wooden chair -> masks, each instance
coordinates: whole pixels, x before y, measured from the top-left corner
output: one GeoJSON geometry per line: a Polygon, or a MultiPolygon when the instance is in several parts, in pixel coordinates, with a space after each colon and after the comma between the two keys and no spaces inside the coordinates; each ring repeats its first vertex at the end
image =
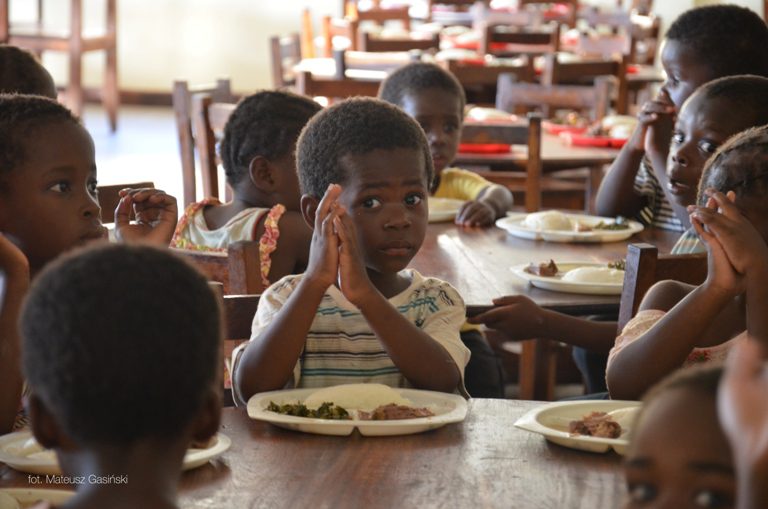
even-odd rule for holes
{"type": "MultiPolygon", "coordinates": [[[[212,95],[207,93],[199,93],[192,96],[192,122],[195,135],[194,142],[200,165],[200,170],[202,178],[203,193],[205,197],[219,198],[219,185],[218,176],[219,158],[216,151],[216,142],[222,138],[225,125],[236,107],[234,102],[214,102],[212,95]]],[[[231,190],[226,186],[225,200],[231,199],[231,190]]]]}
{"type": "Polygon", "coordinates": [[[342,99],[354,96],[365,96],[376,97],[380,83],[375,81],[369,81],[355,80],[347,78],[342,78],[316,79],[310,72],[303,71],[297,74],[297,83],[296,88],[298,93],[312,97],[326,97],[330,99],[342,99]]]}
{"type": "Polygon", "coordinates": [[[545,61],[540,83],[547,85],[593,85],[596,78],[603,76],[612,76],[616,83],[616,111],[620,114],[626,114],[628,108],[627,55],[619,59],[583,59],[567,62],[561,62],[557,54],[551,54],[544,57],[545,61]]]}
{"type": "Polygon", "coordinates": [[[478,65],[466,64],[456,60],[447,60],[440,64],[454,75],[463,86],[466,94],[468,103],[477,104],[492,104],[496,101],[498,77],[502,74],[508,74],[514,76],[517,82],[533,82],[535,77],[533,65],[531,58],[522,57],[518,65],[478,65]]]}
{"type": "Polygon", "coordinates": [[[173,84],[173,102],[180,152],[183,187],[183,206],[185,207],[197,199],[196,192],[195,137],[192,125],[192,94],[206,93],[210,94],[213,100],[221,102],[230,102],[234,100],[232,93],[229,79],[219,79],[215,84],[194,87],[190,87],[186,81],[177,80],[173,84]]]}
{"type": "MultiPolygon", "coordinates": [[[[566,4],[569,8],[569,12],[563,20],[571,27],[575,27],[579,12],[580,4],[580,0],[557,0],[556,4],[566,4]]],[[[523,10],[527,5],[544,4],[551,4],[552,2],[548,0],[519,0],[519,5],[523,10]]]]}
{"type": "Polygon", "coordinates": [[[707,253],[683,255],[659,255],[658,250],[655,246],[645,243],[629,244],[626,259],[626,266],[618,320],[618,332],[622,331],[627,322],[636,314],[642,299],[650,287],[658,281],[670,279],[690,284],[700,284],[707,278],[707,253]]]}
{"type": "Polygon", "coordinates": [[[558,24],[539,30],[528,30],[495,23],[484,22],[479,25],[482,36],[479,49],[481,54],[500,56],[533,55],[550,54],[558,51],[560,41],[558,24]],[[505,44],[504,49],[494,49],[496,44],[505,44]]]}
{"type": "MultiPolygon", "coordinates": [[[[473,143],[477,144],[490,143],[500,143],[512,145],[525,145],[528,150],[528,155],[525,172],[522,176],[525,183],[525,209],[529,212],[538,211],[541,207],[542,192],[541,188],[542,170],[541,147],[541,117],[537,114],[533,113],[528,115],[527,122],[523,122],[504,124],[465,124],[462,130],[462,143],[473,143]]],[[[520,180],[521,174],[510,172],[485,172],[483,176],[502,185],[507,185],[506,179],[520,180]]]]}
{"type": "Polygon", "coordinates": [[[69,81],[66,88],[67,104],[76,115],[81,116],[84,98],[84,90],[82,80],[82,60],[85,53],[95,51],[104,51],[106,58],[103,86],[101,92],[101,100],[108,114],[110,128],[114,132],[117,127],[117,114],[119,106],[119,96],[117,72],[116,0],[106,0],[106,9],[105,32],[97,36],[86,36],[83,32],[83,0],[70,0],[69,34],[63,36],[46,32],[43,26],[43,1],[37,0],[37,19],[35,25],[26,28],[10,24],[9,0],[1,0],[0,5],[0,43],[6,43],[31,50],[40,56],[44,51],[56,51],[69,53],[69,81]]]}
{"type": "Polygon", "coordinates": [[[273,88],[278,89],[284,89],[295,85],[295,73],[293,67],[301,61],[301,48],[300,35],[297,33],[293,33],[288,36],[282,37],[274,36],[270,38],[270,48],[273,83],[273,88]]]}
{"type": "Polygon", "coordinates": [[[261,293],[265,288],[261,281],[259,250],[258,241],[239,241],[229,245],[226,253],[216,252],[179,249],[174,248],[174,252],[188,259],[195,265],[212,281],[222,283],[224,295],[252,294],[261,293]]]}
{"type": "Polygon", "coordinates": [[[335,49],[354,50],[358,49],[359,20],[347,17],[341,18],[336,18],[329,16],[322,17],[322,33],[324,52],[324,57],[332,57],[335,49]],[[339,39],[343,40],[344,44],[333,43],[339,39]]]}
{"type": "Polygon", "coordinates": [[[358,42],[356,46],[358,50],[366,52],[380,52],[403,51],[419,50],[426,51],[439,49],[440,41],[439,34],[435,33],[429,38],[412,38],[408,37],[398,38],[383,38],[375,36],[369,32],[362,31],[358,33],[358,42]]]}
{"type": "Polygon", "coordinates": [[[139,182],[135,183],[131,183],[97,186],[98,198],[101,209],[102,223],[115,223],[115,210],[120,200],[119,191],[126,188],[138,189],[141,188],[155,188],[154,182],[139,182]]]}
{"type": "Polygon", "coordinates": [[[381,8],[376,6],[365,11],[357,10],[355,4],[355,8],[350,10],[349,14],[351,18],[355,19],[359,22],[372,22],[376,24],[381,25],[391,21],[398,21],[402,23],[404,29],[409,31],[411,27],[409,10],[408,6],[388,8],[381,8]]]}

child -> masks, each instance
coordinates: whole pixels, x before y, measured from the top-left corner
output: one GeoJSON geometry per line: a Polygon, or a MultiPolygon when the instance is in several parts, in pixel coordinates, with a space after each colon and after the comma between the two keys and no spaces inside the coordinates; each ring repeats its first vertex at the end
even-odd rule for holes
{"type": "Polygon", "coordinates": [[[719,77],[741,74],[768,76],[768,54],[763,48],[768,47],[768,27],[758,15],[748,9],[732,5],[713,5],[693,9],[684,13],[669,27],[661,54],[661,59],[667,78],[657,99],[646,103],[639,114],[640,124],[611,167],[601,184],[596,199],[596,208],[599,215],[636,217],[645,224],[676,231],[682,231],[689,227],[686,208],[673,201],[672,197],[677,190],[674,178],[670,179],[665,170],[675,114],[695,89],[707,82],[719,77]]]}
{"type": "MultiPolygon", "coordinates": [[[[21,389],[18,351],[13,346],[16,330],[17,310],[29,281],[49,262],[62,253],[82,244],[104,238],[106,230],[101,224],[99,207],[96,194],[96,171],[93,142],[87,132],[67,108],[48,98],[20,95],[0,95],[0,233],[4,237],[0,242],[0,267],[6,274],[7,295],[0,316],[0,365],[4,376],[13,377],[15,381],[0,385],[0,433],[10,431],[9,419],[4,417],[19,410],[18,394],[21,389]]],[[[156,189],[131,190],[126,189],[116,211],[116,233],[119,239],[129,241],[145,241],[167,246],[176,223],[177,212],[175,199],[156,189]],[[132,208],[138,220],[132,225],[128,219],[132,208]]]]}
{"type": "Polygon", "coordinates": [[[299,209],[299,193],[294,153],[296,140],[301,130],[310,118],[320,110],[320,105],[308,98],[281,91],[264,91],[245,98],[237,107],[226,124],[220,150],[228,182],[234,192],[234,200],[223,205],[213,197],[190,205],[179,222],[171,246],[189,249],[225,251],[231,242],[246,240],[259,240],[262,281],[265,287],[285,275],[301,272],[306,266],[312,232],[304,222],[299,209]]]}
{"type": "Polygon", "coordinates": [[[427,221],[428,184],[434,172],[427,142],[419,126],[399,109],[374,99],[352,99],[338,104],[318,114],[307,124],[297,144],[297,160],[302,191],[301,208],[305,219],[314,229],[308,269],[303,275],[287,276],[270,287],[260,299],[249,344],[234,354],[234,390],[240,401],[247,401],[254,393],[287,387],[318,387],[353,382],[372,382],[450,392],[462,386],[462,375],[469,356],[458,335],[465,316],[463,301],[454,288],[442,281],[423,277],[415,271],[403,271],[423,243],[427,221]]]}
{"type": "Polygon", "coordinates": [[[700,202],[707,206],[690,207],[692,223],[707,246],[710,261],[707,279],[701,286],[693,287],[671,280],[654,285],[643,300],[638,313],[628,324],[618,338],[608,360],[607,381],[611,396],[622,399],[636,399],[651,385],[667,374],[680,367],[724,358],[729,348],[743,337],[742,330],[762,331],[760,322],[768,297],[768,273],[766,269],[768,229],[766,221],[768,185],[766,178],[768,165],[768,125],[741,133],[724,144],[707,163],[700,184],[700,202]]]}
{"type": "Polygon", "coordinates": [[[504,187],[490,182],[473,172],[447,167],[456,158],[464,116],[465,96],[463,87],[453,75],[435,64],[421,63],[412,63],[396,70],[383,82],[379,90],[379,98],[400,107],[420,124],[427,136],[435,170],[436,176],[429,190],[434,197],[467,200],[457,215],[455,223],[467,226],[490,226],[498,217],[503,217],[512,205],[512,196],[510,191],[504,187]]]}
{"type": "Polygon", "coordinates": [[[55,85],[51,76],[34,55],[15,46],[0,44],[0,93],[16,93],[38,95],[56,99],[57,93],[55,85]]]}
{"type": "MultiPolygon", "coordinates": [[[[686,101],[676,121],[669,157],[668,172],[680,191],[674,198],[683,206],[696,203],[696,188],[706,160],[714,150],[731,136],[750,127],[768,124],[768,78],[752,76],[733,76],[712,81],[702,86],[686,101]]],[[[605,356],[614,345],[617,322],[599,322],[573,317],[542,309],[524,296],[507,296],[494,301],[495,309],[469,319],[473,323],[482,323],[489,327],[502,330],[513,339],[527,339],[533,337],[547,337],[588,349],[589,355],[578,351],[577,355],[590,360],[577,359],[587,381],[588,392],[606,391],[604,379],[605,356]],[[594,366],[583,366],[594,362],[594,366]]],[[[692,229],[682,235],[672,250],[673,254],[700,252],[705,248],[692,229]]]]}
{"type": "Polygon", "coordinates": [[[34,436],[44,447],[54,449],[65,476],[85,479],[66,508],[175,507],[177,486],[185,453],[192,442],[209,440],[217,431],[222,407],[216,383],[219,377],[220,320],[216,298],[203,275],[168,251],[147,246],[106,245],[74,252],[49,265],[35,280],[21,317],[24,371],[31,389],[29,404],[34,436]],[[112,482],[88,482],[93,479],[116,479],[112,482]]]}

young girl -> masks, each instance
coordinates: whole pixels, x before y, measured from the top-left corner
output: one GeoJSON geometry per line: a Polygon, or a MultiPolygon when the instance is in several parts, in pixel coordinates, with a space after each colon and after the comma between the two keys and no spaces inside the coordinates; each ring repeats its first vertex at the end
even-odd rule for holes
{"type": "Polygon", "coordinates": [[[636,217],[645,224],[682,232],[688,227],[688,217],[685,207],[672,200],[676,183],[666,173],[667,158],[675,115],[685,101],[697,87],[718,77],[742,74],[768,75],[768,54],[762,48],[768,46],[768,27],[758,15],[748,9],[733,5],[713,5],[693,9],[684,13],[670,26],[660,55],[667,78],[657,99],[644,104],[639,115],[640,124],[613,164],[602,182],[596,197],[596,208],[599,215],[636,217]]]}
{"type": "Polygon", "coordinates": [[[301,272],[306,265],[311,232],[302,219],[299,209],[299,192],[294,153],[296,140],[301,130],[310,118],[320,110],[320,106],[309,98],[278,91],[262,91],[246,98],[237,106],[226,125],[220,151],[228,182],[234,192],[234,200],[223,205],[213,197],[190,205],[180,220],[172,241],[172,247],[211,251],[225,251],[231,242],[246,240],[258,240],[259,245],[262,281],[265,286],[287,274],[301,272]]]}
{"type": "Polygon", "coordinates": [[[456,216],[456,223],[466,226],[488,226],[493,224],[496,218],[504,216],[512,204],[512,193],[503,186],[493,184],[475,173],[447,166],[456,158],[464,116],[465,96],[463,87],[452,74],[436,65],[424,63],[413,63],[395,70],[382,84],[378,94],[380,98],[401,108],[418,122],[426,133],[435,169],[435,178],[430,189],[433,197],[461,199],[467,201],[456,216]]]}
{"type": "Polygon", "coordinates": [[[724,144],[707,163],[700,183],[700,202],[707,206],[691,206],[691,220],[699,235],[707,245],[710,261],[707,279],[701,286],[695,287],[672,281],[661,282],[651,288],[641,304],[638,314],[627,325],[610,353],[607,371],[607,382],[612,398],[633,399],[643,394],[652,384],[679,367],[724,358],[729,348],[741,337],[740,333],[746,329],[761,335],[763,331],[760,314],[747,311],[763,309],[768,301],[767,267],[768,251],[765,242],[768,237],[768,202],[765,198],[768,193],[768,127],[761,127],[741,133],[724,144]]]}

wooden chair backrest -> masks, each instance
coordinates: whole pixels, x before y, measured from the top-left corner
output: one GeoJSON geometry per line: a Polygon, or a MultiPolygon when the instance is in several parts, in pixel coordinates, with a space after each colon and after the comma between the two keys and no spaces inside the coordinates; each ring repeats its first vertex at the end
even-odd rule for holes
{"type": "MultiPolygon", "coordinates": [[[[579,12],[580,4],[580,0],[558,0],[557,4],[564,4],[569,6],[569,12],[566,21],[570,27],[575,27],[579,12]]],[[[537,4],[546,4],[553,3],[548,0],[519,0],[519,4],[520,8],[525,8],[526,5],[537,4]]]]}
{"type": "Polygon", "coordinates": [[[154,182],[136,182],[131,183],[97,186],[99,204],[101,208],[102,223],[115,223],[115,210],[120,200],[119,191],[126,188],[136,189],[145,188],[155,188],[154,182]]]}
{"type": "Polygon", "coordinates": [[[200,93],[209,93],[214,101],[228,102],[234,100],[229,79],[219,79],[215,84],[202,86],[190,87],[188,82],[180,80],[174,81],[172,97],[177,129],[182,170],[183,192],[183,206],[185,207],[196,200],[195,139],[192,124],[192,95],[200,93]]]}
{"type": "Polygon", "coordinates": [[[204,196],[219,198],[218,167],[219,158],[216,152],[216,143],[223,135],[223,131],[227,121],[236,107],[234,102],[214,102],[212,95],[205,93],[193,95],[192,102],[192,114],[195,137],[195,146],[199,160],[204,196]]]}
{"type": "Polygon", "coordinates": [[[224,295],[236,294],[254,294],[261,293],[265,288],[261,280],[259,249],[258,241],[239,241],[230,244],[226,253],[187,250],[183,249],[173,249],[179,254],[185,257],[195,265],[212,281],[222,283],[224,295]]]}
{"type": "Polygon", "coordinates": [[[284,37],[274,36],[270,38],[270,48],[273,85],[274,89],[281,89],[295,85],[295,74],[293,69],[301,60],[301,48],[300,35],[297,33],[293,33],[284,37]]]}
{"type": "Polygon", "coordinates": [[[357,49],[366,52],[388,52],[392,51],[429,50],[439,50],[440,40],[439,34],[435,33],[431,38],[411,38],[407,37],[399,38],[383,38],[377,37],[369,32],[361,31],[358,35],[357,49]]]}
{"type": "Polygon", "coordinates": [[[363,11],[359,10],[352,16],[360,22],[369,21],[381,25],[389,21],[401,21],[405,30],[410,30],[411,25],[410,21],[409,6],[402,7],[382,8],[376,7],[363,11]]]}
{"type": "Polygon", "coordinates": [[[358,43],[359,21],[348,17],[341,18],[337,18],[325,15],[322,19],[322,34],[325,57],[332,57],[335,48],[334,43],[334,38],[339,37],[346,39],[349,41],[345,49],[358,50],[358,43]]]}
{"type": "Polygon", "coordinates": [[[310,72],[302,71],[297,74],[297,83],[296,87],[297,93],[313,97],[327,97],[330,99],[342,99],[355,96],[365,96],[376,97],[380,83],[373,81],[366,81],[343,78],[316,79],[310,72]]]}
{"type": "Polygon", "coordinates": [[[560,62],[557,53],[544,56],[545,62],[541,79],[541,83],[547,85],[590,85],[594,83],[595,79],[601,76],[612,76],[616,81],[616,111],[620,114],[626,114],[628,108],[627,55],[616,59],[582,59],[571,62],[560,62]]]}
{"type": "Polygon", "coordinates": [[[541,116],[536,113],[530,113],[526,122],[517,122],[506,124],[491,124],[467,123],[463,125],[461,143],[473,143],[477,144],[490,143],[498,143],[514,145],[525,145],[529,151],[526,165],[525,186],[525,209],[529,212],[538,211],[541,207],[542,184],[541,133],[541,116]]]}
{"type": "Polygon", "coordinates": [[[501,56],[550,54],[558,51],[560,41],[559,28],[544,28],[540,30],[523,30],[518,27],[510,30],[510,26],[496,23],[482,22],[480,26],[481,34],[480,53],[501,56]],[[497,50],[493,48],[493,43],[505,43],[509,48],[502,50],[497,50]]]}
{"type": "Polygon", "coordinates": [[[496,101],[498,77],[502,74],[508,74],[514,77],[517,82],[532,82],[536,79],[532,59],[522,56],[518,65],[504,65],[482,66],[463,63],[457,60],[444,61],[441,65],[454,75],[463,86],[469,103],[478,104],[492,104],[496,101]]]}
{"type": "Polygon", "coordinates": [[[611,81],[606,78],[597,79],[593,86],[563,85],[543,85],[532,83],[518,83],[513,75],[501,74],[498,80],[498,88],[496,100],[496,108],[516,114],[524,114],[538,109],[547,118],[551,117],[556,109],[570,109],[591,112],[592,121],[602,119],[608,112],[610,101],[611,81]]]}
{"type": "Polygon", "coordinates": [[[617,331],[621,332],[629,320],[635,315],[644,296],[650,287],[658,281],[671,279],[690,284],[701,284],[707,276],[707,253],[680,255],[659,255],[656,246],[644,243],[630,244],[627,252],[624,282],[621,298],[617,331]]]}

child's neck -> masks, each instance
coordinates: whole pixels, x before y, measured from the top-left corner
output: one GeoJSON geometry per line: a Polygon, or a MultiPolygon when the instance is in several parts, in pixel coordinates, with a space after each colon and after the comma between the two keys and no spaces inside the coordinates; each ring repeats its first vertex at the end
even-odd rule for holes
{"type": "Polygon", "coordinates": [[[169,446],[166,440],[153,439],[139,442],[128,447],[103,447],[66,453],[59,458],[69,476],[77,476],[82,478],[82,482],[77,488],[77,494],[63,509],[85,509],[109,507],[115,509],[140,507],[144,509],[175,509],[177,489],[183,459],[188,444],[179,442],[169,446]]]}
{"type": "Polygon", "coordinates": [[[374,287],[387,299],[389,299],[404,291],[410,285],[411,281],[410,279],[399,272],[390,272],[384,273],[368,269],[367,272],[370,280],[374,287]]]}

